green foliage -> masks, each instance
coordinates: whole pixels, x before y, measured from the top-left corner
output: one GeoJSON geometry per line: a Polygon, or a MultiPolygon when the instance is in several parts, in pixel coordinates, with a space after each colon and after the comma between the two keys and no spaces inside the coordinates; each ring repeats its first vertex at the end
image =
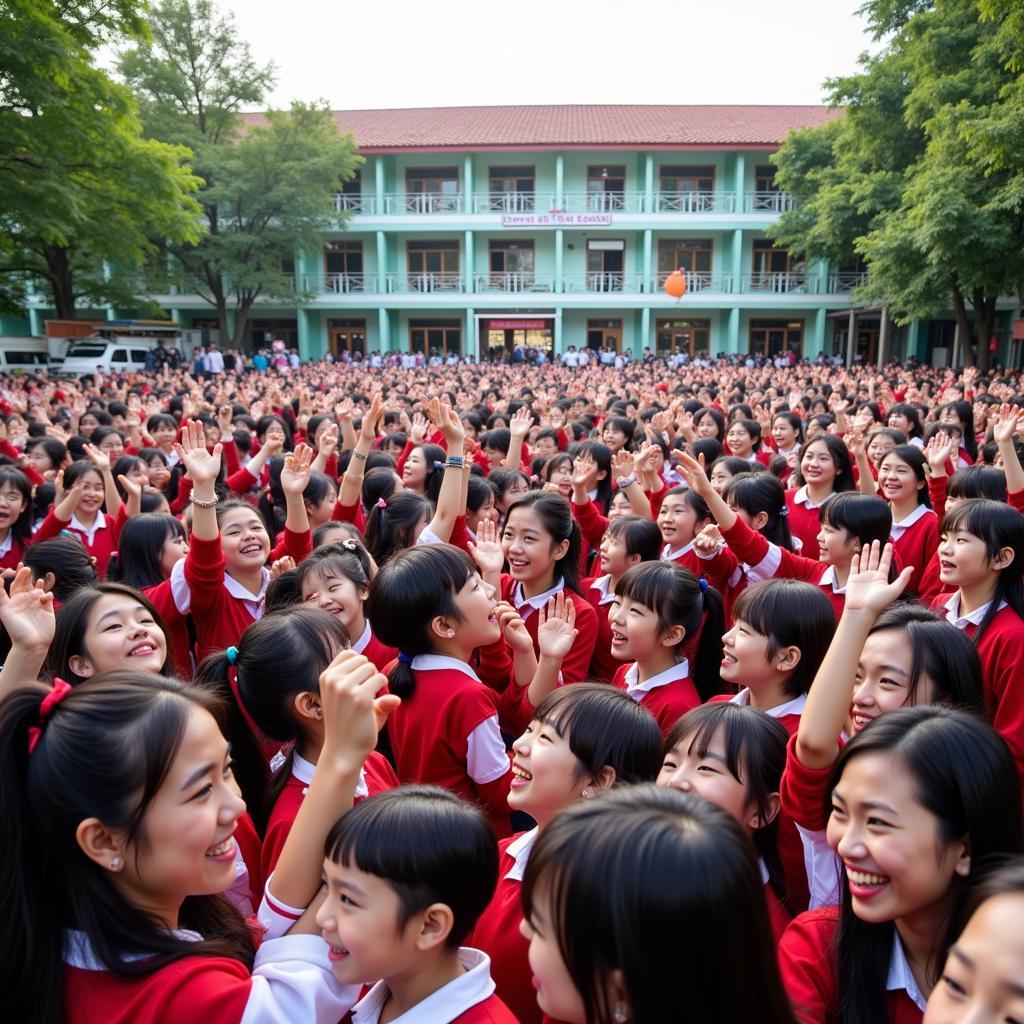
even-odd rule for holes
{"type": "MultiPolygon", "coordinates": [[[[964,339],[973,341],[979,366],[986,363],[998,296],[1020,293],[1024,272],[1024,101],[1004,26],[982,19],[974,0],[875,0],[861,8],[877,37],[889,36],[880,54],[862,57],[858,74],[829,82],[829,101],[845,111],[835,123],[793,134],[777,153],[778,183],[802,200],[798,208],[784,215],[773,234],[783,245],[841,265],[859,254],[866,262],[871,276],[860,297],[885,303],[897,322],[937,315],[953,306],[964,339]]],[[[1002,13],[1009,1],[986,0],[985,6],[1002,13]]]]}

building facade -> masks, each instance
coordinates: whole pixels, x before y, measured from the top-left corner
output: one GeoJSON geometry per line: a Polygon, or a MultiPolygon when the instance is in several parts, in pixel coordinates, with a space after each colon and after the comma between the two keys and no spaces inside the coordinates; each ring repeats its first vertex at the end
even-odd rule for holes
{"type": "MultiPolygon", "coordinates": [[[[788,133],[837,116],[824,106],[463,107],[459,108],[335,112],[337,126],[352,132],[366,163],[334,200],[348,222],[324,233],[322,250],[294,255],[295,302],[257,304],[246,339],[252,348],[281,337],[307,358],[369,351],[418,351],[494,358],[521,346],[559,355],[571,346],[657,353],[776,355],[788,351],[813,360],[820,352],[875,363],[883,354],[947,362],[955,356],[952,319],[894,328],[880,309],[857,309],[850,294],[864,279],[863,268],[809,262],[772,244],[766,233],[793,201],[776,186],[770,157],[788,133]],[[687,292],[678,300],[664,293],[664,280],[676,268],[686,276],[687,292]]],[[[182,327],[215,327],[208,304],[186,287],[153,296],[182,327]]]]}

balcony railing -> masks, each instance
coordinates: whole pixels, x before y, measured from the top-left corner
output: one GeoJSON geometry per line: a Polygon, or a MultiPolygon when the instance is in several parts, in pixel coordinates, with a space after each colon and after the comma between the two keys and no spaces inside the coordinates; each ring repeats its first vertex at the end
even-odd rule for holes
{"type": "Polygon", "coordinates": [[[830,294],[841,294],[850,292],[866,283],[868,274],[864,272],[837,272],[830,274],[828,281],[828,289],[830,294]]]}
{"type": "Polygon", "coordinates": [[[478,213],[532,213],[537,209],[538,201],[537,193],[520,191],[507,193],[491,193],[473,196],[473,212],[478,213]]]}
{"type": "Polygon", "coordinates": [[[372,214],[376,212],[376,201],[374,196],[370,195],[337,193],[333,198],[333,206],[336,213],[348,212],[354,214],[372,214]]]}
{"type": "MultiPolygon", "coordinates": [[[[568,192],[563,195],[561,207],[562,212],[571,213],[636,213],[643,212],[644,194],[639,192],[602,191],[604,192],[568,192]]],[[[552,197],[552,207],[556,205],[552,197]]]]}
{"type": "Polygon", "coordinates": [[[304,281],[305,290],[321,294],[335,294],[376,293],[380,289],[377,275],[338,273],[326,273],[328,274],[305,276],[304,281]]]}
{"type": "MultiPolygon", "coordinates": [[[[733,292],[733,279],[731,274],[717,275],[711,272],[683,271],[687,286],[686,294],[701,292],[733,292]]],[[[655,284],[656,289],[663,289],[666,280],[670,276],[668,272],[660,272],[656,275],[655,284]]]]}
{"type": "Polygon", "coordinates": [[[566,275],[564,279],[564,292],[569,293],[638,293],[650,290],[650,282],[641,274],[618,272],[589,272],[582,275],[566,275]]]}
{"type": "Polygon", "coordinates": [[[412,273],[405,275],[391,274],[387,276],[387,292],[400,294],[423,293],[457,293],[465,291],[465,281],[462,275],[458,273],[431,273],[412,273]]]}
{"type": "Polygon", "coordinates": [[[750,292],[764,292],[776,294],[812,294],[818,291],[818,276],[802,273],[776,272],[767,272],[750,275],[743,279],[743,290],[750,292]]]}
{"type": "Polygon", "coordinates": [[[474,279],[474,290],[479,293],[550,293],[554,291],[554,279],[552,275],[539,275],[523,272],[512,272],[508,273],[493,273],[476,275],[474,279]]]}
{"type": "Polygon", "coordinates": [[[657,212],[689,214],[716,213],[730,213],[735,211],[736,197],[735,192],[693,191],[677,192],[665,191],[655,195],[655,207],[657,212]]]}
{"type": "Polygon", "coordinates": [[[400,193],[386,195],[384,212],[388,214],[457,214],[465,212],[464,194],[460,193],[400,193]]]}
{"type": "Polygon", "coordinates": [[[792,209],[794,205],[793,197],[790,193],[782,191],[757,191],[746,193],[744,197],[744,212],[757,212],[781,214],[792,209]]]}

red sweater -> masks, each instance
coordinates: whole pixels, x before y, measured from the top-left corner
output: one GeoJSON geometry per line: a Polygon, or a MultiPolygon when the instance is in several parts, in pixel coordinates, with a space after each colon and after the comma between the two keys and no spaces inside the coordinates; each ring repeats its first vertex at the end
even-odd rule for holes
{"type": "Polygon", "coordinates": [[[636,689],[636,664],[621,664],[612,681],[613,685],[628,693],[652,714],[666,737],[678,720],[689,711],[702,703],[694,682],[688,675],[688,663],[684,660],[675,667],[677,671],[662,674],[675,676],[646,690],[636,689]]]}
{"type": "Polygon", "coordinates": [[[123,515],[116,518],[101,511],[97,513],[91,534],[78,524],[78,520],[73,516],[71,520],[61,520],[57,515],[56,510],[52,507],[33,538],[34,542],[50,539],[66,532],[77,536],[94,562],[97,575],[100,580],[105,579],[110,557],[117,549],[119,533],[125,519],[123,515]]]}
{"type": "Polygon", "coordinates": [[[809,555],[815,555],[819,549],[817,537],[820,530],[820,520],[819,507],[808,508],[803,501],[798,501],[796,497],[798,490],[786,490],[786,500],[789,511],[789,525],[792,537],[801,539],[802,544],[801,551],[809,555]]]}
{"type": "Polygon", "coordinates": [[[912,596],[919,595],[927,576],[928,566],[936,552],[939,543],[938,530],[939,521],[934,511],[923,506],[918,506],[922,511],[914,523],[901,530],[897,523],[893,524],[892,542],[900,567],[914,566],[914,571],[905,592],[912,596]]]}
{"type": "Polygon", "coordinates": [[[144,589],[142,592],[157,609],[166,628],[168,648],[177,676],[182,679],[191,679],[194,669],[195,654],[189,634],[188,623],[189,617],[178,610],[174,597],[171,581],[168,579],[155,586],[144,589]]]}
{"type": "Polygon", "coordinates": [[[597,624],[597,631],[594,649],[588,672],[588,679],[606,682],[610,682],[622,663],[611,654],[611,628],[609,622],[609,616],[612,602],[608,600],[605,588],[610,588],[610,576],[588,578],[582,581],[581,588],[585,597],[595,612],[597,624]]]}
{"type": "MultiPolygon", "coordinates": [[[[790,924],[779,946],[779,964],[784,987],[802,1024],[826,1024],[836,1019],[839,1001],[837,969],[833,945],[838,924],[838,907],[827,907],[801,914],[790,924]]],[[[886,993],[887,1024],[921,1024],[923,1013],[903,987],[886,993]]]]}

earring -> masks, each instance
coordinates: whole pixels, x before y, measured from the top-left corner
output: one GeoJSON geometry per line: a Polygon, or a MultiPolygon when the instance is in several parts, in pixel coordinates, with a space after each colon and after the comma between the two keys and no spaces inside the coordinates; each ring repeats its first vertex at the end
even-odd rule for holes
{"type": "Polygon", "coordinates": [[[122,865],[122,861],[120,857],[113,857],[110,863],[110,869],[115,871],[120,869],[122,865]]]}
{"type": "Polygon", "coordinates": [[[581,793],[583,799],[590,799],[591,795],[589,790],[585,789],[581,793]]]}
{"type": "Polygon", "coordinates": [[[620,1002],[616,1004],[613,1014],[614,1020],[619,1024],[624,1024],[628,1019],[628,1014],[625,1002],[620,1002]]]}

